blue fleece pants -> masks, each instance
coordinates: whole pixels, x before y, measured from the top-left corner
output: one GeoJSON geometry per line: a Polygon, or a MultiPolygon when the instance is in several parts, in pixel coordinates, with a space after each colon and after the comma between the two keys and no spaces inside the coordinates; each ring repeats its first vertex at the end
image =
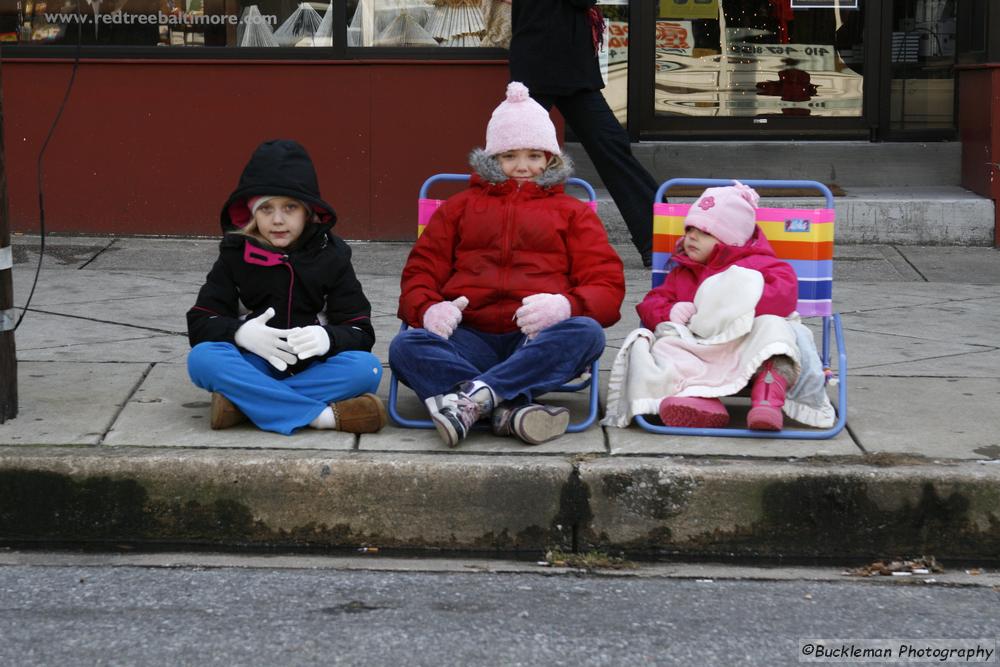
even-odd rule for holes
{"type": "Polygon", "coordinates": [[[599,323],[588,317],[572,317],[543,330],[532,341],[519,332],[492,334],[459,325],[448,340],[420,328],[411,328],[399,333],[390,344],[389,363],[397,378],[412,389],[421,400],[450,391],[460,381],[479,380],[489,385],[500,400],[529,400],[558,388],[587,370],[604,349],[606,335],[599,323]]]}
{"type": "Polygon", "coordinates": [[[189,376],[195,385],[208,391],[221,393],[232,402],[259,428],[287,435],[311,422],[331,403],[377,391],[382,373],[381,361],[371,353],[359,351],[345,351],[313,364],[300,373],[286,376],[275,369],[263,358],[225,342],[207,342],[196,345],[188,355],[189,376]]]}

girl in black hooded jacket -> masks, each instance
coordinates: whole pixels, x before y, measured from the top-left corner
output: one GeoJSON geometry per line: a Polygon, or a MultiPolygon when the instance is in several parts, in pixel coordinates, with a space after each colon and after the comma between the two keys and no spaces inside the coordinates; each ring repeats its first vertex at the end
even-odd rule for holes
{"type": "Polygon", "coordinates": [[[222,238],[219,255],[187,316],[191,352],[188,358],[189,376],[197,386],[212,392],[211,428],[227,428],[248,418],[261,429],[286,434],[305,426],[361,433],[377,431],[388,421],[383,403],[375,394],[383,371],[380,360],[370,353],[374,340],[369,303],[353,271],[350,247],[329,231],[337,219],[331,206],[321,199],[315,169],[305,149],[295,141],[279,140],[262,143],[254,152],[221,212],[222,238]]]}

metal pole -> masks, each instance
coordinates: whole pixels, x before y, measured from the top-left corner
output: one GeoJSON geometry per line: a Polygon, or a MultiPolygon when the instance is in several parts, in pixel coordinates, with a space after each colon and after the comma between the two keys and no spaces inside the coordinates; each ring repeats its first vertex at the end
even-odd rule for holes
{"type": "Polygon", "coordinates": [[[12,274],[13,257],[10,242],[9,216],[3,135],[2,77],[0,80],[0,424],[17,416],[18,408],[17,385],[17,367],[15,341],[13,328],[14,324],[12,274]]]}

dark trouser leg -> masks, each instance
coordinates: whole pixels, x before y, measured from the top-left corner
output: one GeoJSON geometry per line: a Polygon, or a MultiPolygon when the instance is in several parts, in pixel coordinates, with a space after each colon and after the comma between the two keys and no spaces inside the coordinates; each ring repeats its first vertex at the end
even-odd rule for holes
{"type": "Polygon", "coordinates": [[[398,333],[389,346],[389,364],[398,379],[413,390],[422,401],[432,396],[448,392],[458,383],[474,379],[482,372],[500,361],[502,357],[490,343],[492,336],[459,326],[448,340],[420,328],[412,328],[398,333]]]}
{"type": "Polygon", "coordinates": [[[477,377],[492,388],[500,400],[529,400],[555,389],[576,377],[582,372],[602,353],[605,343],[605,335],[602,327],[593,319],[586,317],[572,317],[542,330],[535,338],[516,345],[506,360],[495,365],[477,377]]]}
{"type": "Polygon", "coordinates": [[[636,248],[644,258],[652,251],[652,206],[658,184],[632,153],[628,134],[615,117],[601,91],[581,91],[568,96],[552,96],[540,95],[534,98],[547,109],[556,106],[585,149],[624,219],[636,248]]]}

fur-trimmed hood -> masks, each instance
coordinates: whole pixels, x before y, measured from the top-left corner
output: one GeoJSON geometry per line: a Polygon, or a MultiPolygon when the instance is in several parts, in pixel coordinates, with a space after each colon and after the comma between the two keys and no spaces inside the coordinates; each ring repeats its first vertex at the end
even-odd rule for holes
{"type": "MultiPolygon", "coordinates": [[[[487,155],[484,149],[478,148],[470,152],[469,163],[476,174],[486,181],[493,184],[499,184],[509,180],[500,167],[498,159],[494,156],[487,155]]],[[[561,156],[564,163],[563,167],[553,168],[546,168],[534,181],[540,188],[547,188],[559,185],[564,185],[573,174],[574,170],[574,165],[571,158],[564,152],[561,156]]]]}

